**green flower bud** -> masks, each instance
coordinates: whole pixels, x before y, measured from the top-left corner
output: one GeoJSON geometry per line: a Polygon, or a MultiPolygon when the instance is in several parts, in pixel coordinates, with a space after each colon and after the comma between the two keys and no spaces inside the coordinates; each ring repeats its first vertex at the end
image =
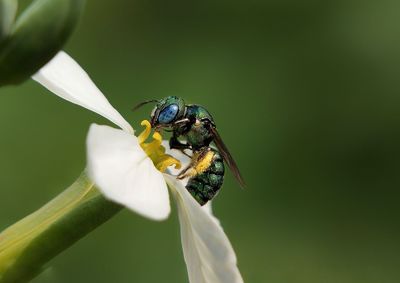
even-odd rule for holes
{"type": "Polygon", "coordinates": [[[51,59],[62,47],[70,35],[78,20],[82,12],[85,0],[35,0],[18,18],[14,24],[13,21],[15,15],[16,7],[15,1],[9,0],[0,0],[0,30],[0,86],[10,84],[17,84],[26,80],[51,59]]]}
{"type": "Polygon", "coordinates": [[[14,21],[17,10],[18,2],[15,0],[0,0],[0,45],[3,40],[8,36],[11,30],[12,25],[14,21]]]}

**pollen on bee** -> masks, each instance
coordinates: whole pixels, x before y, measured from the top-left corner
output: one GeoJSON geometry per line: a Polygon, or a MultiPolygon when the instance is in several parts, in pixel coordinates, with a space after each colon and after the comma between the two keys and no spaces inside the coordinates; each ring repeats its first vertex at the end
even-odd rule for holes
{"type": "Polygon", "coordinates": [[[209,150],[210,149],[205,149],[205,150],[194,153],[191,163],[178,177],[178,179],[183,179],[189,177],[193,177],[202,173],[206,171],[211,165],[213,161],[215,154],[214,152],[209,150]]]}
{"type": "Polygon", "coordinates": [[[210,151],[208,151],[208,152],[200,156],[196,160],[195,166],[194,167],[197,172],[197,174],[200,174],[207,170],[210,166],[212,162],[214,156],[214,152],[210,151]]]}

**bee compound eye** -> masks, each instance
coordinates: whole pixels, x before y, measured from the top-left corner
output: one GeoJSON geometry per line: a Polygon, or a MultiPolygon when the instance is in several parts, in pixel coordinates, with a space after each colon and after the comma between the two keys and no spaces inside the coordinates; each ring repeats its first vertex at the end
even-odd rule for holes
{"type": "Polygon", "coordinates": [[[178,113],[179,109],[178,105],[174,104],[171,104],[163,109],[160,113],[158,119],[159,123],[163,124],[167,124],[172,122],[174,120],[178,113]]]}

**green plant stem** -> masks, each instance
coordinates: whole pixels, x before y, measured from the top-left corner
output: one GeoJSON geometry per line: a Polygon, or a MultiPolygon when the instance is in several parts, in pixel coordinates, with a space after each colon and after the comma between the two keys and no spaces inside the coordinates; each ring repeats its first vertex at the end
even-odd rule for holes
{"type": "Polygon", "coordinates": [[[51,201],[35,212],[22,219],[5,230],[0,235],[0,283],[26,282],[33,278],[41,272],[47,262],[66,249],[90,232],[105,222],[121,210],[122,207],[105,199],[87,177],[85,173],[81,173],[83,174],[67,189],[51,201]]]}

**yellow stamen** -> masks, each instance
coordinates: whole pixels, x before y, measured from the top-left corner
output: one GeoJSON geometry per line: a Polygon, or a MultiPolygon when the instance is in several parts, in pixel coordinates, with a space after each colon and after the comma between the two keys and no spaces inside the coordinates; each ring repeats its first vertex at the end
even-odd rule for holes
{"type": "Polygon", "coordinates": [[[161,145],[162,141],[162,135],[158,132],[154,132],[153,137],[152,135],[153,140],[147,143],[145,141],[149,138],[151,131],[151,125],[149,121],[143,120],[141,123],[142,126],[146,126],[142,133],[138,137],[139,143],[142,148],[145,152],[150,158],[155,166],[160,172],[164,172],[170,166],[175,165],[175,169],[180,169],[181,165],[180,161],[165,153],[165,148],[161,145]]]}
{"type": "Polygon", "coordinates": [[[141,126],[145,126],[146,127],[144,131],[138,136],[138,139],[140,144],[144,143],[144,142],[149,136],[151,132],[151,125],[149,121],[148,120],[144,120],[141,122],[141,126]]]}

